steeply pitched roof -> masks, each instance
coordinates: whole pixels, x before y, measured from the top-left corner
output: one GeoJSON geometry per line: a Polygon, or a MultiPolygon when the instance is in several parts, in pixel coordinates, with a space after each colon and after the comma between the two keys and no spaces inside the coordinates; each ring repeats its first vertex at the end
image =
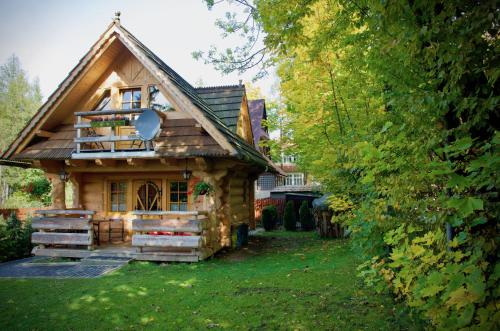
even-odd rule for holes
{"type": "Polygon", "coordinates": [[[240,114],[241,106],[245,92],[245,85],[231,85],[229,86],[221,86],[197,88],[195,89],[198,94],[210,107],[221,120],[235,133],[237,129],[237,125],[240,114]]]}
{"type": "MultiPolygon", "coordinates": [[[[49,98],[49,99],[40,109],[30,122],[21,132],[12,145],[1,157],[11,158],[15,150],[27,137],[32,129],[42,121],[49,111],[54,103],[73,82],[78,75],[82,72],[84,67],[89,63],[89,57],[94,56],[101,50],[102,45],[112,36],[117,36],[132,52],[132,50],[141,57],[145,58],[154,65],[153,72],[157,75],[156,71],[158,70],[165,74],[173,85],[188,98],[190,102],[200,110],[203,115],[216,130],[214,134],[219,137],[224,137],[229,144],[227,148],[235,150],[230,154],[240,159],[255,164],[259,166],[273,169],[274,167],[267,158],[246,142],[221,119],[212,108],[197,92],[194,88],[128,31],[118,22],[114,21],[98,41],[84,57],[65,80],[49,98]]],[[[147,65],[151,68],[151,64],[147,65]]]]}
{"type": "Polygon", "coordinates": [[[254,140],[255,147],[257,148],[261,137],[269,138],[267,131],[263,128],[262,123],[262,119],[267,119],[266,108],[264,99],[258,99],[256,100],[249,100],[248,103],[249,111],[251,122],[254,140]]]}

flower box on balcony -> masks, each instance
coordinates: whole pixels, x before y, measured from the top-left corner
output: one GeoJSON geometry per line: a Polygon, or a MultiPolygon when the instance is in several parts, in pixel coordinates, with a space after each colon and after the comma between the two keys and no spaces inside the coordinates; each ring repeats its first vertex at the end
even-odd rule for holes
{"type": "Polygon", "coordinates": [[[126,119],[114,119],[110,120],[104,119],[96,119],[91,121],[91,127],[95,128],[100,127],[112,127],[125,126],[129,125],[130,120],[126,119]]]}

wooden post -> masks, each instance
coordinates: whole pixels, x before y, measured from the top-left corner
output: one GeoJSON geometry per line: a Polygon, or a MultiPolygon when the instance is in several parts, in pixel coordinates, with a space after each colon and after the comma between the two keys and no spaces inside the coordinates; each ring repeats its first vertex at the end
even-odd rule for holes
{"type": "Polygon", "coordinates": [[[82,208],[81,203],[80,205],[80,200],[81,184],[80,186],[81,178],[81,173],[71,174],[70,180],[72,185],[73,199],[73,208],[82,208]]]}
{"type": "Polygon", "coordinates": [[[255,211],[255,183],[258,177],[259,176],[250,176],[249,181],[248,195],[249,215],[249,226],[252,230],[256,228],[255,211]]]}
{"type": "MultiPolygon", "coordinates": [[[[88,230],[88,234],[90,237],[90,245],[87,246],[88,251],[89,250],[93,250],[94,243],[93,240],[93,231],[94,227],[92,222],[93,216],[91,215],[86,215],[85,218],[87,218],[89,220],[90,226],[88,230]]],[[[98,234],[99,236],[99,233],[98,234]]]]}
{"type": "Polygon", "coordinates": [[[52,183],[52,208],[55,209],[62,210],[66,209],[65,198],[65,182],[61,180],[61,179],[58,173],[47,173],[46,175],[51,183],[52,183]]]}
{"type": "MultiPolygon", "coordinates": [[[[143,247],[141,246],[137,248],[139,253],[142,253],[143,251],[143,247]]],[[[143,215],[142,214],[138,214],[140,215],[137,215],[137,219],[143,220],[141,219],[143,219],[143,215]]],[[[135,233],[132,233],[132,235],[133,237],[135,233]]],[[[142,234],[142,232],[139,232],[139,234],[142,234]]]]}
{"type": "Polygon", "coordinates": [[[214,219],[218,228],[219,245],[222,247],[231,247],[231,220],[229,214],[229,180],[234,174],[225,170],[218,170],[213,172],[199,171],[194,171],[193,175],[200,178],[214,187],[214,191],[212,195],[208,196],[209,200],[209,218],[214,219]]]}
{"type": "MultiPolygon", "coordinates": [[[[81,129],[82,128],[78,127],[76,132],[76,136],[77,138],[81,138],[81,129]]],[[[80,153],[81,149],[81,144],[79,143],[77,143],[76,148],[77,146],[76,151],[78,153],[80,153]]],[[[81,116],[77,116],[77,124],[83,123],[82,122],[81,120],[82,118],[81,116]]]]}

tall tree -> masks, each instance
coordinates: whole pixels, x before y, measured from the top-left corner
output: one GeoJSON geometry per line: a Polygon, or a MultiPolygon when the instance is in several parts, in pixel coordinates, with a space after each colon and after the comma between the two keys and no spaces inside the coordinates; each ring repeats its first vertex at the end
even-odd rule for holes
{"type": "MultiPolygon", "coordinates": [[[[266,53],[279,68],[281,91],[285,99],[291,139],[301,158],[301,162],[334,196],[334,201],[353,206],[349,213],[337,217],[352,229],[352,242],[368,260],[364,277],[381,288],[389,284],[395,294],[419,310],[440,329],[457,329],[475,327],[486,329],[498,329],[498,312],[494,303],[499,301],[497,253],[500,239],[497,235],[500,155],[499,111],[500,69],[500,13],[494,1],[426,1],[257,0],[251,6],[262,30],[266,53]]],[[[230,34],[231,27],[244,26],[245,22],[234,22],[235,15],[224,25],[218,24],[230,34]]],[[[218,67],[225,59],[211,51],[212,61],[218,60],[218,67]]],[[[232,52],[246,56],[239,46],[232,52]]],[[[226,70],[235,69],[228,61],[226,70]]]]}
{"type": "MultiPolygon", "coordinates": [[[[38,80],[30,81],[26,72],[22,69],[20,61],[17,56],[13,55],[0,68],[0,150],[5,150],[40,106],[42,97],[39,86],[38,80]]],[[[5,204],[8,197],[17,191],[21,194],[21,188],[32,181],[39,182],[46,186],[40,171],[36,170],[26,170],[10,167],[0,166],[0,205],[5,204]]],[[[26,199],[21,199],[20,204],[26,199]]]]}

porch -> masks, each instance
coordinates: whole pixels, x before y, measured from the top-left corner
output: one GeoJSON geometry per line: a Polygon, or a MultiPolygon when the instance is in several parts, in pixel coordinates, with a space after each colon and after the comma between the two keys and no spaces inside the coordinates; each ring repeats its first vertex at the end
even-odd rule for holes
{"type": "Polygon", "coordinates": [[[34,217],[32,225],[37,232],[32,233],[32,242],[39,245],[33,249],[33,254],[37,256],[78,258],[99,257],[107,257],[128,258],[137,260],[197,262],[214,254],[218,249],[218,228],[215,222],[210,219],[208,213],[203,211],[172,212],[166,211],[134,211],[135,218],[132,222],[130,241],[126,239],[118,243],[108,242],[99,245],[94,232],[94,211],[65,209],[66,210],[40,210],[36,212],[39,216],[34,217]]]}

